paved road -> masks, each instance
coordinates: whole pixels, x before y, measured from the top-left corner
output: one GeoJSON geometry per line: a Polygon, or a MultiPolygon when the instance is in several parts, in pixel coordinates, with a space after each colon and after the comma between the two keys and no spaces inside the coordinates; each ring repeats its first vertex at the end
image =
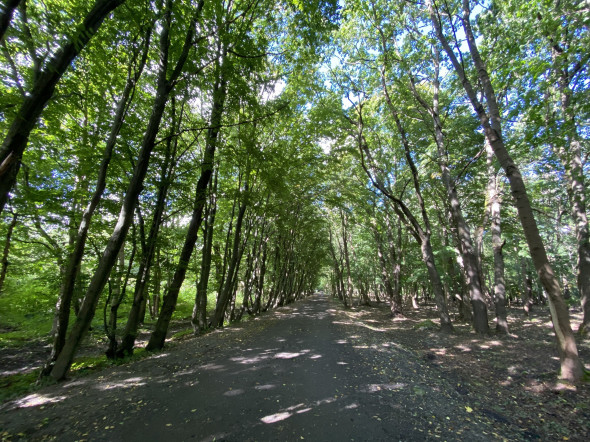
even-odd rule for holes
{"type": "Polygon", "coordinates": [[[355,323],[336,301],[318,295],[250,321],[182,343],[171,350],[129,365],[117,367],[42,390],[18,403],[18,408],[4,406],[0,413],[0,431],[34,440],[54,437],[59,440],[151,441],[166,440],[240,441],[293,440],[329,441],[362,440],[494,440],[492,427],[468,413],[464,400],[455,389],[410,352],[396,345],[393,337],[365,323],[355,323]]]}

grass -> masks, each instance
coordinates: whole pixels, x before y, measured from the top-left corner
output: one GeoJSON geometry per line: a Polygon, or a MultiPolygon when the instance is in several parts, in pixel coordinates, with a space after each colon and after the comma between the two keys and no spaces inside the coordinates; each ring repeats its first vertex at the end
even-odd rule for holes
{"type": "Polygon", "coordinates": [[[0,296],[0,347],[19,347],[33,340],[45,340],[51,330],[55,300],[47,294],[46,288],[35,279],[30,277],[17,281],[7,280],[3,292],[0,296]]]}
{"type": "MultiPolygon", "coordinates": [[[[36,340],[41,344],[49,344],[56,293],[32,278],[18,281],[7,282],[4,293],[0,294],[0,348],[24,348],[36,340]]],[[[29,393],[50,381],[38,382],[40,369],[29,372],[0,377],[0,402],[29,393]]],[[[109,360],[103,354],[76,358],[72,365],[69,376],[74,377],[80,376],[115,365],[125,364],[145,357],[149,354],[143,349],[138,348],[131,357],[118,360],[109,360]]],[[[181,289],[172,321],[191,319],[194,302],[195,291],[193,282],[187,281],[181,289]]],[[[85,338],[100,348],[106,339],[103,320],[103,312],[104,304],[99,305],[92,323],[92,329],[85,338]]],[[[130,303],[129,295],[126,302],[122,305],[118,315],[118,332],[122,332],[126,324],[130,303]]],[[[190,327],[172,334],[172,340],[179,340],[192,335],[193,331],[190,327]]],[[[207,311],[215,310],[216,292],[209,292],[207,302],[207,311]]],[[[150,330],[156,322],[147,315],[143,329],[150,330]]],[[[75,319],[73,310],[71,314],[70,327],[75,319]]]]}
{"type": "Polygon", "coordinates": [[[413,328],[416,330],[438,330],[439,326],[433,321],[429,319],[425,319],[414,325],[413,328]]]}
{"type": "MultiPolygon", "coordinates": [[[[54,382],[50,378],[39,380],[40,369],[26,373],[22,373],[6,376],[0,378],[0,403],[1,403],[16,397],[25,395],[54,382]]],[[[114,366],[124,365],[144,358],[150,355],[145,349],[137,349],[133,355],[122,359],[110,360],[103,355],[81,357],[75,360],[72,365],[69,374],[70,378],[82,377],[93,372],[114,366]]]]}
{"type": "Polygon", "coordinates": [[[23,395],[33,390],[39,374],[39,370],[28,373],[23,373],[2,377],[0,379],[0,403],[15,397],[23,395]]]}

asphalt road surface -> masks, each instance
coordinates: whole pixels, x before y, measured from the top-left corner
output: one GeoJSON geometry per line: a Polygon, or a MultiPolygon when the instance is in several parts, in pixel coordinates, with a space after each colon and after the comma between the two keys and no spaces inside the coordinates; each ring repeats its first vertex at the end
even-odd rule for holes
{"type": "Polygon", "coordinates": [[[511,438],[510,434],[498,435],[491,422],[477,417],[449,379],[442,379],[437,370],[395,343],[395,337],[366,322],[358,321],[336,301],[320,294],[253,319],[179,344],[171,349],[134,363],[116,367],[46,388],[17,401],[4,405],[0,411],[0,434],[5,439],[41,440],[168,441],[194,440],[205,441],[253,441],[494,440],[501,436],[511,438]]]}

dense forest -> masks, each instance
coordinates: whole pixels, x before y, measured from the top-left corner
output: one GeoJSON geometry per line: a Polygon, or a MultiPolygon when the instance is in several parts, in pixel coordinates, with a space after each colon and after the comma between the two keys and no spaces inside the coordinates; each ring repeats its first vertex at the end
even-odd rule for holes
{"type": "Polygon", "coordinates": [[[441,333],[453,333],[453,321],[468,322],[479,335],[510,333],[505,306],[520,306],[526,315],[537,304],[549,304],[563,379],[577,383],[587,375],[575,342],[588,338],[590,323],[590,240],[586,207],[590,116],[589,49],[589,2],[573,0],[412,1],[394,0],[95,0],[3,0],[0,21],[0,130],[3,138],[0,153],[0,344],[7,345],[40,337],[52,342],[41,376],[63,380],[89,330],[106,336],[106,356],[117,360],[133,354],[139,331],[149,329],[148,351],[163,349],[171,321],[189,318],[196,335],[323,290],[347,306],[387,301],[394,317],[425,304],[435,304],[441,333]],[[583,309],[583,321],[577,330],[570,325],[569,308],[583,309]]]}

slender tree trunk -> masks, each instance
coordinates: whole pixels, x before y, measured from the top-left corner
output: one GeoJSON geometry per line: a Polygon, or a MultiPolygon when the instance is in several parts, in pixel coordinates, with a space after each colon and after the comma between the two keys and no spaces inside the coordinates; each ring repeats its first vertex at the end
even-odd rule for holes
{"type": "Polygon", "coordinates": [[[467,288],[469,292],[473,310],[473,322],[476,333],[485,334],[489,332],[487,310],[481,283],[481,278],[469,227],[464,219],[459,199],[451,177],[449,168],[446,160],[447,154],[444,144],[442,125],[439,114],[438,93],[439,89],[438,70],[438,54],[437,52],[434,86],[434,101],[432,109],[432,116],[434,123],[435,140],[438,148],[438,158],[442,176],[442,180],[445,187],[450,208],[451,217],[456,227],[461,252],[465,268],[467,288]]]}
{"type": "Polygon", "coordinates": [[[420,189],[417,170],[411,155],[405,132],[393,107],[390,107],[402,138],[407,162],[412,172],[414,186],[421,210],[423,220],[426,228],[422,228],[412,213],[403,201],[392,195],[378,176],[374,160],[362,132],[362,114],[358,113],[361,119],[359,123],[359,148],[361,155],[362,166],[374,185],[392,202],[392,207],[400,219],[408,224],[412,230],[412,234],[421,247],[422,259],[426,266],[433,289],[438,312],[441,323],[441,332],[452,332],[453,328],[447,306],[442,282],[436,264],[430,240],[430,223],[420,189]],[[364,155],[366,155],[369,166],[375,173],[371,173],[364,161],[364,155]]]}
{"type": "Polygon", "coordinates": [[[488,143],[486,142],[488,174],[488,198],[490,207],[489,214],[490,212],[493,255],[494,259],[494,298],[496,317],[496,332],[506,334],[509,332],[506,308],[506,294],[504,270],[503,248],[505,243],[501,238],[501,226],[499,186],[497,180],[496,171],[493,165],[493,151],[488,143]]]}
{"type": "Polygon", "coordinates": [[[568,78],[560,78],[561,100],[562,108],[566,121],[566,125],[569,133],[565,135],[568,142],[568,148],[561,151],[561,160],[565,167],[569,193],[572,203],[572,214],[575,224],[576,237],[578,250],[577,257],[577,284],[580,296],[583,313],[583,319],[578,331],[582,335],[590,335],[590,232],[586,210],[586,189],[583,168],[582,149],[577,130],[571,102],[571,95],[568,78]]]}
{"type": "Polygon", "coordinates": [[[103,154],[97,177],[96,186],[88,205],[84,211],[77,232],[73,241],[73,246],[68,257],[64,275],[60,289],[59,299],[56,309],[56,329],[54,330],[52,351],[48,361],[44,367],[42,375],[48,375],[51,370],[65,343],[69,323],[72,299],[74,295],[86,244],[92,218],[102,198],[106,185],[107,173],[114,148],[126,114],[133,91],[146,64],[151,34],[151,26],[145,37],[142,57],[138,67],[133,75],[131,63],[128,68],[128,77],[121,98],[118,103],[103,154]]]}
{"type": "Polygon", "coordinates": [[[203,210],[207,197],[207,189],[213,172],[214,158],[224,108],[227,89],[226,66],[226,53],[221,56],[221,64],[218,68],[218,78],[214,87],[210,127],[207,132],[206,143],[200,177],[197,183],[192,216],[184,243],[172,281],[164,298],[160,314],[154,330],[146,347],[148,351],[158,350],[163,348],[170,320],[175,309],[180,289],[184,279],[197,238],[198,233],[203,217],[203,210]]]}
{"type": "Polygon", "coordinates": [[[562,296],[560,286],[550,265],[547,255],[532,209],[520,170],[510,155],[504,143],[501,132],[501,117],[494,90],[485,65],[478,51],[474,34],[471,28],[469,0],[463,0],[463,13],[462,23],[470,53],[485,95],[488,111],[481,104],[473,87],[458,59],[443,33],[438,13],[432,0],[428,0],[427,4],[436,34],[452,63],[482,125],[485,135],[508,178],[519,216],[536,271],[548,295],[551,314],[559,350],[561,370],[560,374],[563,379],[573,382],[580,382],[584,375],[584,368],[579,358],[574,335],[571,328],[568,310],[562,296]]]}
{"type": "Polygon", "coordinates": [[[245,311],[248,311],[250,315],[252,312],[251,308],[252,302],[252,296],[251,298],[252,289],[255,279],[254,265],[256,249],[258,248],[256,237],[251,251],[249,251],[246,258],[246,268],[244,276],[243,293],[242,304],[238,313],[236,316],[236,321],[240,321],[245,311]]]}
{"type": "Polygon", "coordinates": [[[576,232],[576,236],[578,248],[577,258],[577,284],[580,295],[583,314],[583,319],[578,331],[582,335],[588,335],[590,332],[590,236],[586,212],[585,195],[585,187],[583,170],[581,156],[581,143],[577,140],[570,140],[568,153],[570,157],[570,163],[566,167],[568,181],[572,203],[572,209],[576,232]]]}
{"type": "MultiPolygon", "coordinates": [[[[162,166],[157,197],[149,233],[147,238],[137,274],[133,299],[123,335],[122,341],[116,356],[122,358],[132,355],[140,323],[142,323],[145,315],[145,307],[147,299],[147,289],[154,256],[156,252],[157,242],[161,224],[166,206],[166,201],[168,190],[171,182],[175,160],[176,145],[172,146],[172,141],[169,139],[166,150],[166,155],[162,166]]],[[[174,123],[171,127],[175,127],[174,123]]]]}
{"type": "Polygon", "coordinates": [[[521,299],[523,307],[524,314],[530,319],[531,305],[531,301],[530,296],[532,292],[530,288],[532,283],[529,277],[527,267],[527,262],[525,257],[520,257],[521,283],[521,299]]]}
{"type": "Polygon", "coordinates": [[[156,319],[159,315],[160,305],[161,289],[162,273],[161,266],[162,262],[160,258],[160,247],[156,244],[156,262],[154,274],[154,282],[153,280],[154,290],[150,307],[150,314],[152,319],[156,319]]]}
{"type": "Polygon", "coordinates": [[[199,280],[197,284],[195,300],[191,321],[195,334],[207,328],[207,300],[208,284],[211,268],[212,246],[217,204],[216,194],[217,194],[218,173],[216,170],[212,188],[210,192],[209,212],[205,227],[200,274],[199,280]]]}
{"type": "Polygon", "coordinates": [[[336,255],[336,251],[333,242],[334,241],[332,231],[333,230],[329,229],[330,241],[330,251],[332,256],[334,268],[335,285],[336,289],[335,294],[339,300],[345,302],[344,296],[343,283],[343,270],[341,270],[341,266],[339,265],[339,261],[336,255]]]}
{"type": "Polygon", "coordinates": [[[378,238],[378,234],[376,231],[374,232],[377,245],[377,252],[381,269],[381,276],[385,290],[387,296],[390,301],[390,307],[392,316],[394,317],[402,314],[402,310],[401,306],[397,304],[394,295],[393,287],[388,270],[388,264],[385,259],[383,252],[383,247],[380,238],[378,238]]]}
{"type": "Polygon", "coordinates": [[[266,272],[266,267],[268,247],[268,243],[269,237],[267,236],[264,241],[262,245],[262,256],[259,271],[257,285],[256,289],[257,291],[253,308],[254,314],[261,314],[261,302],[263,298],[264,292],[264,284],[266,272]]]}
{"type": "Polygon", "coordinates": [[[29,137],[43,110],[53,95],[56,86],[69,66],[96,33],[106,17],[126,0],[97,0],[75,32],[47,63],[44,69],[37,74],[31,91],[26,95],[22,104],[7,132],[0,148],[0,214],[2,213],[10,192],[15,184],[17,175],[20,168],[22,155],[27,146],[29,137]]]}
{"type": "MultiPolygon", "coordinates": [[[[120,249],[125,240],[130,225],[132,221],[139,194],[142,189],[150,158],[154,146],[168,98],[181,72],[193,43],[194,29],[200,9],[196,12],[195,18],[189,24],[184,46],[171,76],[167,80],[168,60],[168,52],[170,45],[169,35],[171,18],[171,2],[168,3],[163,22],[160,44],[161,61],[157,84],[157,90],[147,128],[142,141],[142,145],[123,202],[117,223],[109,240],[88,288],[75,323],[69,336],[50,373],[51,377],[59,380],[64,378],[69,369],[76,351],[82,339],[88,330],[96,309],[100,295],[107,281],[120,249]]],[[[203,0],[199,3],[202,9],[203,0]]]]}
{"type": "MultiPolygon", "coordinates": [[[[481,283],[482,279],[479,272],[479,268],[470,230],[464,218],[456,189],[453,182],[447,161],[447,151],[445,147],[442,124],[439,112],[439,51],[435,49],[434,62],[435,66],[433,84],[433,102],[431,107],[417,91],[412,78],[410,84],[414,97],[429,114],[433,121],[434,137],[438,152],[438,161],[441,171],[442,179],[446,192],[452,221],[455,226],[465,270],[467,288],[469,292],[473,311],[473,323],[476,333],[485,334],[489,332],[487,309],[481,283]]],[[[400,131],[402,131],[397,112],[393,111],[394,117],[400,131]]],[[[388,104],[393,107],[392,101],[388,99],[388,104]]]]}
{"type": "MultiPolygon", "coordinates": [[[[229,302],[233,297],[233,289],[236,275],[235,274],[241,257],[240,254],[240,245],[243,221],[247,206],[245,197],[239,208],[236,223],[232,248],[232,252],[226,278],[217,300],[216,309],[212,321],[212,327],[222,327],[224,322],[225,314],[229,302]]],[[[246,186],[246,194],[248,191],[247,184],[246,186]]]]}
{"type": "MultiPolygon", "coordinates": [[[[418,198],[423,220],[426,227],[425,231],[421,229],[417,232],[421,238],[421,245],[422,259],[426,265],[433,290],[435,299],[441,320],[441,331],[450,332],[453,330],[444,294],[444,290],[440,275],[436,266],[434,254],[431,244],[431,228],[424,201],[420,189],[418,177],[418,172],[410,152],[409,144],[407,140],[406,135],[396,112],[393,113],[395,122],[402,137],[406,159],[411,169],[415,188],[418,198]]],[[[420,227],[416,220],[416,227],[420,227]]]]}
{"type": "Polygon", "coordinates": [[[0,276],[0,294],[2,293],[3,285],[6,277],[9,264],[9,256],[11,244],[11,239],[14,228],[17,223],[18,216],[15,212],[13,214],[11,222],[8,227],[6,236],[5,243],[0,264],[1,265],[0,276]]]}
{"type": "MultiPolygon", "coordinates": [[[[377,230],[376,226],[373,226],[373,231],[377,247],[377,252],[379,261],[381,268],[381,276],[387,297],[390,301],[390,309],[393,317],[403,315],[403,307],[401,304],[401,299],[398,299],[394,290],[394,284],[390,275],[389,270],[391,263],[388,263],[385,257],[383,247],[383,242],[377,230]]],[[[389,244],[389,247],[393,247],[393,244],[389,244]]]]}
{"type": "MultiPolygon", "coordinates": [[[[572,216],[574,220],[578,252],[576,266],[577,282],[583,313],[583,319],[577,331],[582,335],[590,335],[590,233],[586,209],[586,187],[584,173],[584,162],[582,158],[582,146],[575,111],[575,107],[572,103],[573,92],[571,88],[571,83],[579,72],[584,69],[585,63],[580,63],[576,57],[570,57],[564,49],[570,45],[573,33],[566,31],[561,36],[546,35],[551,52],[553,64],[552,68],[554,74],[557,79],[556,83],[562,114],[563,122],[560,127],[565,139],[565,145],[554,149],[564,167],[571,205],[572,216]]],[[[555,7],[557,14],[563,14],[561,2],[557,1],[555,7]]]]}
{"type": "Polygon", "coordinates": [[[252,220],[252,223],[257,223],[253,236],[253,243],[251,248],[248,253],[246,260],[246,269],[244,275],[244,293],[240,316],[241,317],[246,310],[249,315],[253,315],[254,301],[252,297],[257,281],[257,272],[260,260],[262,243],[264,239],[266,225],[266,221],[263,219],[256,221],[252,220]]]}
{"type": "Polygon", "coordinates": [[[106,354],[107,358],[114,359],[118,348],[118,343],[116,335],[117,328],[118,310],[125,297],[128,280],[133,264],[137,246],[134,238],[133,246],[125,278],[123,278],[125,271],[125,256],[124,247],[121,247],[119,255],[119,268],[115,276],[110,278],[115,280],[113,283],[114,287],[110,301],[105,303],[105,328],[109,344],[106,354]],[[106,311],[109,306],[110,303],[108,323],[106,319],[106,311]]]}
{"type": "Polygon", "coordinates": [[[352,282],[351,271],[348,242],[348,235],[347,222],[344,213],[342,209],[340,209],[340,215],[342,227],[342,235],[344,256],[344,260],[346,268],[347,276],[347,285],[346,298],[348,299],[347,304],[351,308],[353,305],[353,291],[354,287],[352,282]]]}
{"type": "MultiPolygon", "coordinates": [[[[435,261],[430,240],[431,234],[431,230],[430,223],[425,204],[420,187],[418,172],[411,154],[411,150],[406,135],[404,128],[399,117],[398,112],[391,99],[385,80],[385,73],[382,68],[381,75],[382,86],[385,94],[386,101],[399,133],[402,139],[406,160],[412,173],[412,178],[425,228],[423,229],[409,210],[401,201],[393,197],[384,187],[382,183],[377,183],[381,191],[392,200],[403,214],[402,216],[409,220],[414,230],[414,235],[420,244],[422,254],[422,258],[427,268],[431,282],[441,322],[441,331],[448,332],[453,330],[452,325],[448,311],[442,282],[435,261]]],[[[373,163],[366,141],[360,134],[363,139],[362,144],[371,164],[373,163]]]]}
{"type": "Polygon", "coordinates": [[[393,231],[390,220],[389,213],[386,214],[387,228],[387,235],[390,246],[389,247],[390,257],[393,264],[393,275],[392,280],[393,284],[394,298],[395,302],[399,305],[400,312],[403,312],[403,303],[401,291],[401,257],[403,252],[402,247],[402,230],[401,221],[397,219],[397,224],[396,243],[394,240],[393,235],[393,231]]]}
{"type": "Polygon", "coordinates": [[[273,306],[278,296],[279,290],[279,281],[281,277],[282,273],[281,255],[280,254],[281,250],[284,250],[286,246],[284,241],[280,235],[277,241],[278,247],[275,247],[275,251],[274,256],[272,261],[271,286],[268,299],[262,311],[265,312],[273,306]]]}
{"type": "Polygon", "coordinates": [[[10,24],[14,10],[17,8],[21,0],[4,0],[4,7],[2,11],[0,11],[0,43],[3,39],[4,35],[10,24]]]}

